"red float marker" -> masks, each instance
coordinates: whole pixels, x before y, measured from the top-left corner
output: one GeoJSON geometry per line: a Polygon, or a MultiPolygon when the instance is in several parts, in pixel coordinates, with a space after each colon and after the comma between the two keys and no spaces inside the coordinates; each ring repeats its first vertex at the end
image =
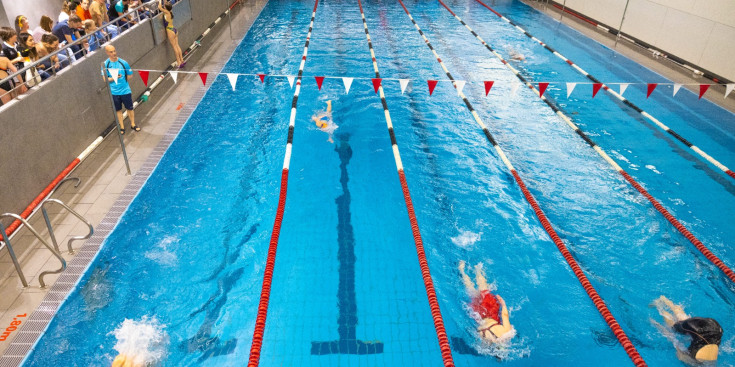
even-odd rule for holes
{"type": "Polygon", "coordinates": [[[322,84],[325,77],[321,76],[317,76],[319,77],[315,77],[316,82],[318,86],[318,89],[321,90],[322,84]]]}
{"type": "Polygon", "coordinates": [[[593,83],[593,90],[592,97],[594,98],[601,88],[603,84],[601,83],[593,83]]]}
{"type": "Polygon", "coordinates": [[[539,87],[539,96],[543,96],[543,95],[549,84],[548,82],[544,82],[542,83],[538,83],[539,87]]]}
{"type": "Polygon", "coordinates": [[[138,72],[143,82],[146,87],[148,86],[148,83],[149,71],[143,70],[138,70],[138,72]]]}
{"type": "Polygon", "coordinates": [[[649,97],[656,88],[657,87],[657,83],[648,83],[647,86],[647,98],[649,97]]]}
{"type": "Polygon", "coordinates": [[[432,95],[435,88],[437,84],[437,80],[429,80],[427,81],[429,90],[430,96],[432,95]]]}
{"type": "Polygon", "coordinates": [[[382,79],[380,78],[372,78],[372,82],[374,87],[375,93],[377,93],[379,88],[381,84],[382,79]]]}
{"type": "Polygon", "coordinates": [[[494,83],[494,81],[484,81],[485,90],[487,98],[488,94],[492,87],[494,83]]]}
{"type": "Polygon", "coordinates": [[[199,72],[200,79],[202,80],[203,85],[207,85],[206,84],[208,73],[205,73],[199,72]]]}
{"type": "Polygon", "coordinates": [[[264,83],[265,74],[257,74],[261,81],[261,83],[264,83]]]}
{"type": "Polygon", "coordinates": [[[700,87],[699,99],[701,99],[708,89],[709,89],[710,85],[711,84],[701,84],[700,87]]]}

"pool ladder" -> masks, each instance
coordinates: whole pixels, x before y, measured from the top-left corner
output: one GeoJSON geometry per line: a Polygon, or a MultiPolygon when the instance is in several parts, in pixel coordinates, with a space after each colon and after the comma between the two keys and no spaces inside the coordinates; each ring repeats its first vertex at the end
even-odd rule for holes
{"type": "MultiPolygon", "coordinates": [[[[77,181],[74,187],[78,187],[81,182],[80,178],[72,177],[63,180],[57,184],[45,200],[41,203],[40,207],[54,247],[51,246],[27,220],[16,214],[12,213],[8,213],[0,214],[0,219],[7,218],[13,218],[21,221],[22,225],[26,226],[31,232],[61,263],[61,267],[56,270],[50,270],[42,272],[39,276],[40,289],[45,289],[47,286],[44,280],[45,276],[51,274],[58,274],[65,270],[67,265],[65,259],[61,256],[61,252],[46,208],[48,204],[53,203],[61,206],[84,223],[89,227],[89,233],[84,236],[72,236],[67,243],[68,253],[75,254],[72,244],[74,241],[83,240],[90,238],[94,231],[92,224],[81,215],[66,204],[60,200],[51,198],[54,192],[66,182],[73,180],[77,181]]],[[[28,284],[12,247],[10,240],[7,235],[5,226],[0,221],[0,231],[4,242],[7,247],[10,256],[24,288],[28,288],[28,284]]],[[[33,217],[34,212],[28,218],[33,217]]]]}

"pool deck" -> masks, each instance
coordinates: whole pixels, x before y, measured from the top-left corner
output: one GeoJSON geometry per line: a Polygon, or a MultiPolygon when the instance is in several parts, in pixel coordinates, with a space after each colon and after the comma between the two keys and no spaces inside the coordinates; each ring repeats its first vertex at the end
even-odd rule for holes
{"type": "MultiPolygon", "coordinates": [[[[66,183],[52,196],[62,201],[91,222],[97,235],[111,231],[113,226],[108,224],[112,208],[121,204],[120,197],[127,196],[128,205],[134,196],[125,191],[142,185],[147,177],[139,173],[152,171],[164,151],[160,151],[162,141],[171,140],[191,114],[213,80],[209,78],[207,86],[203,86],[197,74],[180,74],[176,86],[168,77],[158,89],[154,90],[148,102],[140,105],[136,110],[136,120],[143,130],[137,133],[128,129],[123,136],[132,174],[128,176],[116,130],[108,136],[68,177],[79,177],[82,183],[76,188],[73,181],[66,183]],[[138,181],[129,186],[134,179],[138,181]]],[[[76,252],[73,256],[68,253],[66,244],[72,236],[84,236],[88,231],[88,227],[74,216],[57,205],[50,205],[48,211],[61,252],[68,265],[66,272],[44,276],[47,288],[42,290],[38,279],[41,272],[60,268],[60,261],[26,228],[20,229],[11,242],[29,286],[24,289],[7,250],[0,253],[0,333],[4,333],[14,320],[24,322],[0,343],[0,354],[5,353],[17,335],[21,334],[26,320],[39,306],[61,276],[84,269],[71,269],[81,262],[78,255],[91,257],[84,240],[72,243],[76,252]]],[[[226,20],[202,41],[202,47],[192,54],[187,62],[188,70],[208,72],[219,72],[254,21],[266,0],[250,1],[233,9],[232,36],[226,20]]],[[[28,222],[51,244],[42,213],[35,213],[28,222]]],[[[5,366],[8,361],[0,360],[0,366],[5,366]]],[[[167,43],[159,47],[169,47],[167,43]]]]}
{"type": "MultiPolygon", "coordinates": [[[[125,142],[133,175],[127,175],[116,134],[109,134],[97,149],[77,167],[70,177],[79,177],[82,181],[78,188],[69,183],[53,196],[68,204],[93,224],[97,228],[104,218],[109,218],[110,211],[138,172],[150,165],[149,156],[164,154],[156,149],[164,138],[170,137],[172,128],[186,120],[208,87],[203,87],[198,76],[193,74],[179,76],[178,82],[174,87],[169,77],[163,87],[154,91],[149,102],[141,105],[136,112],[142,131],[135,133],[129,130],[125,135],[125,142]]],[[[0,333],[10,326],[14,318],[23,321],[37,309],[60,275],[51,275],[45,278],[49,288],[40,290],[38,276],[43,271],[58,268],[58,260],[24,227],[11,242],[30,286],[23,289],[7,251],[0,252],[0,333]]],[[[212,71],[219,70],[254,21],[253,12],[258,13],[260,8],[246,5],[235,9],[232,21],[233,37],[226,24],[217,28],[203,42],[203,48],[194,53],[188,64],[191,70],[212,71]]],[[[622,54],[678,83],[710,83],[706,78],[692,78],[691,73],[667,60],[655,59],[648,52],[626,42],[620,42],[616,48],[622,54]]],[[[72,235],[86,235],[87,227],[71,214],[62,212],[59,206],[52,206],[49,212],[59,244],[63,251],[72,235]]],[[[571,16],[565,16],[563,22],[611,48],[615,40],[613,36],[595,29],[571,16]]],[[[724,87],[712,87],[705,97],[735,113],[735,93],[723,100],[724,87]]],[[[29,221],[45,238],[49,237],[42,214],[38,213],[29,221]]],[[[21,330],[16,330],[4,341],[0,341],[0,353],[4,353],[21,330]]],[[[526,0],[528,4],[544,12],[544,4],[526,0]]],[[[561,14],[549,5],[548,10],[549,15],[558,19],[561,14]]],[[[62,251],[67,263],[71,263],[75,256],[62,251]]],[[[82,248],[82,240],[73,244],[76,249],[82,248]]]]}

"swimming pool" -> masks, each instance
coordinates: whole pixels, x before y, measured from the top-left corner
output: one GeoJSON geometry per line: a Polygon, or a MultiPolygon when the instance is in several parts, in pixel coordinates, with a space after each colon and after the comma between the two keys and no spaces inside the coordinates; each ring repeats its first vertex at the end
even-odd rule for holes
{"type": "MultiPolygon", "coordinates": [[[[286,78],[241,78],[234,93],[223,75],[216,80],[104,246],[94,263],[29,357],[25,365],[109,365],[115,355],[116,332],[126,319],[151,321],[167,333],[164,366],[243,364],[250,350],[267,249],[279,197],[280,175],[293,91],[286,78]]],[[[260,362],[265,365],[441,365],[442,361],[381,106],[372,86],[372,64],[357,2],[324,1],[317,8],[297,113],[286,201],[260,362]],[[331,99],[338,128],[333,145],[309,120],[324,106],[331,99]],[[312,76],[358,77],[347,95],[340,79],[327,79],[319,92],[312,76]],[[374,346],[357,351],[321,347],[356,340],[374,346]]],[[[511,177],[449,82],[439,82],[431,97],[424,83],[428,79],[445,80],[444,73],[397,1],[369,1],[363,7],[382,77],[413,79],[404,95],[395,79],[383,84],[442,314],[457,366],[503,363],[514,365],[624,365],[631,362],[548,237],[511,177]],[[458,260],[484,264],[490,280],[511,307],[511,319],[518,333],[510,346],[501,350],[484,348],[476,338],[457,266],[458,260]]],[[[723,364],[733,363],[734,285],[527,88],[509,93],[515,77],[436,2],[406,1],[406,5],[455,78],[469,81],[464,91],[644,359],[652,366],[678,364],[670,344],[648,320],[659,317],[648,304],[662,293],[683,304],[691,314],[715,317],[726,329],[720,359],[723,364]],[[489,97],[484,97],[483,80],[496,81],[489,97]]],[[[561,82],[545,92],[569,115],[727,264],[734,264],[735,182],[605,94],[593,99],[582,84],[568,100],[561,82]]],[[[226,66],[224,72],[294,75],[299,65],[314,2],[270,1],[226,66]]],[[[516,1],[495,1],[494,8],[515,21],[605,82],[667,82],[659,76],[516,1]]],[[[644,89],[630,87],[625,96],[731,167],[735,166],[733,115],[683,89],[674,99],[661,90],[646,99],[644,89]]],[[[519,49],[528,59],[515,65],[531,81],[586,82],[584,78],[475,2],[445,2],[502,55],[519,49]]]]}

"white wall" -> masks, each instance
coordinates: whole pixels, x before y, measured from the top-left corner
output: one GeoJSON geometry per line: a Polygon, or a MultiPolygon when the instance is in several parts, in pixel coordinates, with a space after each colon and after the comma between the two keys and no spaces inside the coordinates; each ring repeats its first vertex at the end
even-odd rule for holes
{"type": "MultiPolygon", "coordinates": [[[[735,80],[735,36],[735,0],[630,0],[622,28],[623,32],[676,56],[728,79],[735,80]]],[[[617,29],[620,23],[626,0],[567,0],[565,6],[617,29]]]]}
{"type": "Polygon", "coordinates": [[[40,20],[42,15],[47,15],[56,22],[61,11],[62,0],[0,0],[5,11],[5,14],[0,14],[0,25],[12,27],[16,16],[23,15],[28,17],[31,25],[31,30],[39,26],[40,20]]]}

